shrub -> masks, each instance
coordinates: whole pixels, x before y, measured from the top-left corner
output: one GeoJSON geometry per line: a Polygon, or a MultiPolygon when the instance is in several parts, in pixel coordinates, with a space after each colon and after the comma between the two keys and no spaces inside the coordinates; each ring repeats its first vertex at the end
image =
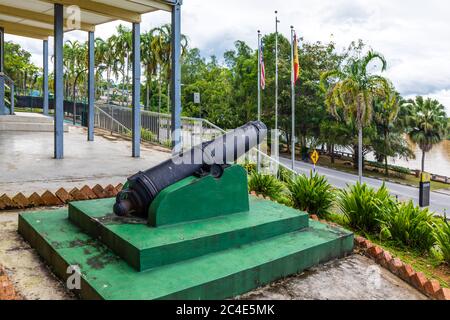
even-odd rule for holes
{"type": "Polygon", "coordinates": [[[242,165],[247,172],[249,174],[250,174],[256,171],[257,167],[257,165],[255,163],[249,162],[247,159],[242,165]]]}
{"type": "Polygon", "coordinates": [[[415,206],[411,200],[410,202],[399,204],[395,210],[389,215],[383,224],[383,233],[389,238],[395,241],[397,241],[407,246],[421,250],[429,250],[434,245],[435,241],[433,233],[433,222],[435,219],[428,209],[421,209],[415,206]]]}
{"type": "Polygon", "coordinates": [[[287,185],[293,205],[296,208],[318,216],[323,218],[329,214],[334,201],[335,197],[332,187],[328,182],[325,177],[320,175],[311,173],[309,178],[304,175],[300,175],[292,179],[287,185]]]}
{"type": "Polygon", "coordinates": [[[341,190],[338,193],[337,201],[339,209],[346,217],[351,227],[368,232],[374,232],[378,233],[381,229],[381,224],[392,211],[396,208],[396,203],[384,184],[376,191],[372,188],[358,182],[356,185],[351,186],[347,189],[341,190]]]}
{"type": "Polygon", "coordinates": [[[446,262],[450,264],[450,224],[444,219],[445,220],[440,223],[435,223],[434,226],[433,235],[435,239],[438,248],[441,252],[443,257],[446,262]]]}
{"type": "Polygon", "coordinates": [[[264,195],[276,200],[279,199],[283,192],[284,188],[283,183],[276,179],[274,176],[265,174],[258,173],[254,171],[250,175],[248,184],[250,191],[255,191],[256,193],[264,195]]]}
{"type": "Polygon", "coordinates": [[[280,181],[288,183],[293,179],[295,175],[293,172],[282,166],[279,166],[278,172],[277,176],[279,177],[280,181]]]}

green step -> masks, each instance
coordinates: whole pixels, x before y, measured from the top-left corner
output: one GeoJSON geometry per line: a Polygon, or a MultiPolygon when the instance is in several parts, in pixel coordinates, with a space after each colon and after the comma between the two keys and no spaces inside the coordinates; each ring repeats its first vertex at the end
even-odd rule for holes
{"type": "Polygon", "coordinates": [[[353,236],[350,232],[311,221],[308,228],[195,258],[141,272],[137,271],[111,252],[107,247],[84,233],[67,219],[68,211],[63,209],[58,211],[25,213],[19,216],[19,232],[48,263],[59,277],[65,280],[69,276],[66,272],[69,265],[79,265],[82,275],[81,288],[78,292],[82,298],[92,299],[223,299],[242,294],[267,283],[298,272],[322,262],[342,256],[351,251],[353,246],[353,236]]]}
{"type": "Polygon", "coordinates": [[[115,216],[111,209],[116,199],[107,199],[77,202],[72,202],[69,207],[69,219],[91,237],[101,239],[113,252],[121,257],[138,271],[142,271],[161,266],[240,246],[249,243],[262,240],[308,227],[308,214],[278,204],[271,201],[250,197],[250,211],[232,214],[205,219],[154,228],[148,226],[146,220],[135,218],[123,218],[115,216]]]}

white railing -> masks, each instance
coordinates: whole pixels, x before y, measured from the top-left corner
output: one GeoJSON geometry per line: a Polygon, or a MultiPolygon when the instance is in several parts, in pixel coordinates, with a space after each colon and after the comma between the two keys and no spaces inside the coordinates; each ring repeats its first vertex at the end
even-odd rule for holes
{"type": "MultiPolygon", "coordinates": [[[[187,150],[204,142],[212,140],[226,133],[225,130],[210,122],[204,119],[188,117],[181,117],[181,138],[182,150],[187,150]]],[[[103,104],[96,104],[95,111],[95,126],[121,135],[131,136],[132,120],[132,109],[113,105],[103,104]]],[[[171,115],[141,110],[141,139],[144,141],[164,145],[169,147],[171,143],[171,115]]],[[[250,163],[256,165],[259,153],[261,172],[273,174],[277,174],[280,167],[296,175],[297,173],[276,159],[271,157],[264,151],[267,150],[267,146],[264,142],[259,150],[255,147],[246,154],[237,160],[238,163],[250,163]]]]}

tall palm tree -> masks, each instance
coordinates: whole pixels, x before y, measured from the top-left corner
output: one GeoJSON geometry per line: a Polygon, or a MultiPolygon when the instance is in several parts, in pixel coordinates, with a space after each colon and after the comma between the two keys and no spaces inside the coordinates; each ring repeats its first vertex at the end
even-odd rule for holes
{"type": "Polygon", "coordinates": [[[436,100],[428,99],[419,96],[414,100],[408,100],[408,112],[406,120],[408,127],[408,134],[411,140],[417,144],[422,151],[422,162],[421,166],[422,172],[424,172],[425,166],[425,154],[431,150],[435,144],[437,144],[445,139],[447,130],[447,117],[444,106],[436,100]]]}
{"type": "Polygon", "coordinates": [[[326,98],[325,102],[332,114],[339,120],[338,108],[342,110],[343,114],[347,121],[355,121],[358,129],[358,169],[359,181],[361,182],[362,178],[363,160],[363,126],[369,123],[372,117],[372,111],[374,95],[382,91],[388,90],[389,85],[386,79],[378,75],[371,74],[368,69],[369,64],[377,59],[382,62],[381,71],[385,71],[387,66],[385,58],[380,54],[370,50],[363,58],[350,58],[348,62],[342,69],[338,69],[325,72],[321,75],[320,83],[323,90],[326,91],[326,98]]]}
{"type": "Polygon", "coordinates": [[[154,32],[150,31],[141,35],[141,52],[142,62],[144,66],[144,70],[146,78],[146,109],[150,111],[150,96],[152,77],[156,72],[158,63],[155,52],[153,50],[155,43],[158,39],[154,37],[154,32]]]}
{"type": "MultiPolygon", "coordinates": [[[[170,93],[169,95],[170,88],[171,64],[172,55],[171,54],[172,50],[171,45],[171,24],[166,24],[152,30],[153,35],[157,39],[153,43],[153,49],[155,53],[158,64],[157,68],[158,72],[159,80],[159,100],[160,100],[158,108],[160,111],[161,105],[161,87],[163,79],[165,79],[167,84],[167,102],[168,100],[167,106],[169,110],[170,93]]],[[[186,53],[188,45],[188,39],[185,35],[181,35],[181,43],[182,55],[183,57],[186,53]]]]}

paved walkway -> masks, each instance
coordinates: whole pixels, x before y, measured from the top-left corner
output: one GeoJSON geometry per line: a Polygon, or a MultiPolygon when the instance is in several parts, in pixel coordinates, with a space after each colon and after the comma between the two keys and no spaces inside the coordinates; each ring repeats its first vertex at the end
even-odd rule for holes
{"type": "MultiPolygon", "coordinates": [[[[427,299],[421,293],[386,270],[376,265],[368,258],[357,255],[352,255],[344,259],[336,260],[314,268],[302,274],[282,280],[261,289],[256,290],[237,298],[254,299],[427,299]]],[[[0,212],[0,262],[5,268],[20,294],[26,299],[73,299],[73,296],[66,292],[64,284],[55,278],[36,253],[20,236],[17,232],[17,212],[0,212]]]]}
{"type": "Polygon", "coordinates": [[[53,159],[53,132],[15,132],[5,131],[0,133],[0,194],[14,195],[19,192],[29,195],[34,192],[43,193],[46,189],[55,193],[61,186],[69,190],[74,187],[80,188],[86,184],[93,186],[98,183],[102,185],[124,183],[129,176],[137,172],[151,167],[170,157],[169,153],[153,148],[141,147],[141,158],[131,158],[131,142],[118,139],[113,140],[97,135],[94,142],[87,142],[87,136],[86,129],[71,126],[68,133],[64,135],[64,149],[65,157],[62,161],[53,159]]]}

